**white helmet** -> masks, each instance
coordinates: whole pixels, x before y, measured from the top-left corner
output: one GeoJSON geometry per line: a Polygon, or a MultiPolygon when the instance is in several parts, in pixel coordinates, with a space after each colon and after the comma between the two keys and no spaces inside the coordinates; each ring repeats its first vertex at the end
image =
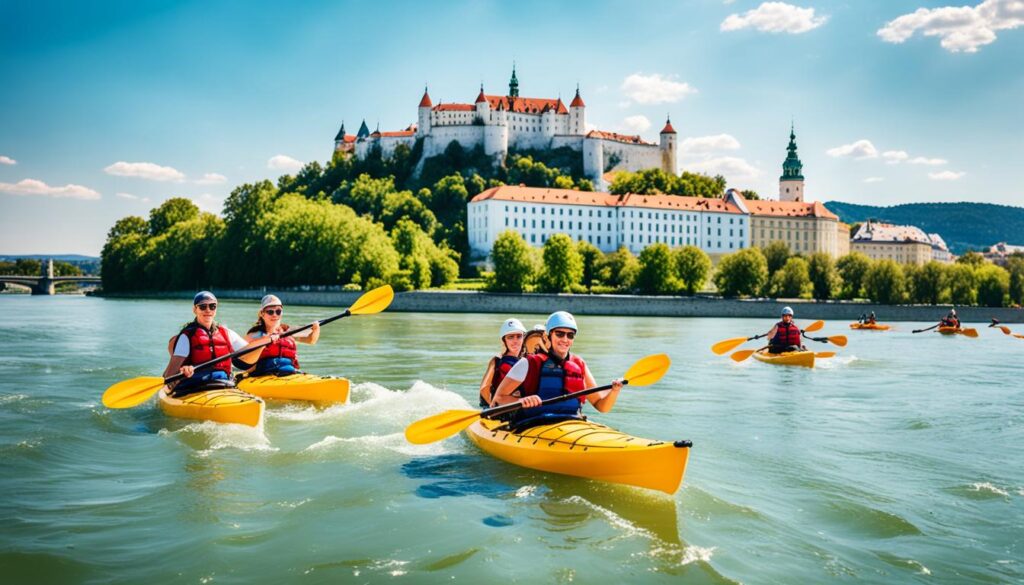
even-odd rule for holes
{"type": "Polygon", "coordinates": [[[787,315],[792,316],[794,315],[794,312],[792,308],[788,306],[787,306],[783,308],[782,313],[783,316],[787,315]]]}
{"type": "Polygon", "coordinates": [[[500,339],[504,339],[510,333],[518,332],[525,335],[526,329],[518,319],[512,318],[503,322],[503,323],[500,329],[500,339]]]}

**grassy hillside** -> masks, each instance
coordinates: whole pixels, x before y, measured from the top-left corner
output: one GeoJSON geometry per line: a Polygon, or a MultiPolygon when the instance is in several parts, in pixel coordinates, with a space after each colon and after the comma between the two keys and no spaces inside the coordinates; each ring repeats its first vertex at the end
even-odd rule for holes
{"type": "Polygon", "coordinates": [[[940,234],[954,254],[961,254],[969,250],[981,250],[995,243],[1003,241],[1013,244],[1024,245],[1024,208],[982,203],[919,203],[905,204],[888,207],[861,205],[835,201],[824,204],[846,223],[862,222],[868,219],[875,219],[896,224],[916,225],[927,232],[940,234]]]}

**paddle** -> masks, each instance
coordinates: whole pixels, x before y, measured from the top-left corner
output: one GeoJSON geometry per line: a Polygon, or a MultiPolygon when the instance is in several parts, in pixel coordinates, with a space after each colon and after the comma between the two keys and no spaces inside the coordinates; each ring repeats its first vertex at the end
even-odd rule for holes
{"type": "MultiPolygon", "coordinates": [[[[405,429],[405,436],[408,442],[415,444],[425,444],[435,442],[451,436],[466,428],[480,418],[491,418],[516,411],[522,408],[519,401],[479,411],[471,410],[450,410],[422,419],[411,424],[405,429]]],[[[634,363],[623,377],[622,385],[646,386],[657,382],[667,371],[670,365],[670,360],[666,354],[655,354],[643,358],[634,363]]],[[[612,385],[604,385],[567,394],[558,397],[542,400],[543,405],[569,400],[590,394],[610,389],[612,385]]]]}
{"type": "Polygon", "coordinates": [[[931,327],[923,329],[915,330],[912,331],[912,334],[929,331],[935,329],[941,325],[941,323],[939,323],[931,327]]]}
{"type": "MultiPolygon", "coordinates": [[[[166,378],[158,377],[138,377],[116,383],[105,391],[101,399],[105,407],[117,409],[134,407],[146,401],[163,386],[184,378],[183,374],[179,373],[166,378]]],[[[350,315],[363,315],[379,313],[389,306],[394,296],[393,290],[388,284],[365,293],[351,306],[342,313],[316,322],[322,326],[350,315]]],[[[210,367],[217,363],[258,350],[261,346],[247,347],[236,351],[226,356],[218,357],[195,366],[195,371],[210,367]]],[[[304,326],[289,330],[279,335],[279,338],[288,337],[307,330],[313,327],[313,322],[304,326]]],[[[266,345],[271,343],[268,336],[266,345]]]]}
{"type": "Polygon", "coordinates": [[[959,331],[967,337],[976,338],[980,335],[977,330],[973,328],[965,328],[959,331]]]}
{"type": "Polygon", "coordinates": [[[830,358],[835,357],[836,353],[837,352],[828,351],[824,351],[826,352],[816,352],[815,355],[816,358],[830,358]]]}
{"type": "MultiPolygon", "coordinates": [[[[715,343],[710,349],[717,355],[721,355],[730,351],[748,341],[764,338],[767,334],[762,334],[749,337],[739,337],[728,339],[715,343]]],[[[819,320],[814,322],[802,331],[811,332],[821,329],[824,325],[824,321],[819,320]]]]}
{"type": "Polygon", "coordinates": [[[840,347],[845,347],[847,344],[847,337],[842,335],[835,336],[821,337],[813,337],[803,334],[804,337],[813,341],[825,343],[832,343],[840,347]]]}

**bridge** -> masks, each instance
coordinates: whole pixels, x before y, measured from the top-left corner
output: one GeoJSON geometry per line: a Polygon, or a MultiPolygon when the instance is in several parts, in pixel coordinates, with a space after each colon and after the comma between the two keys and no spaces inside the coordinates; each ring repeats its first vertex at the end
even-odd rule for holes
{"type": "Polygon", "coordinates": [[[32,295],[55,295],[56,284],[64,282],[73,282],[81,284],[90,283],[100,284],[101,280],[99,276],[54,276],[53,259],[47,259],[42,265],[41,276],[0,275],[0,283],[7,284],[15,284],[29,287],[32,295]]]}

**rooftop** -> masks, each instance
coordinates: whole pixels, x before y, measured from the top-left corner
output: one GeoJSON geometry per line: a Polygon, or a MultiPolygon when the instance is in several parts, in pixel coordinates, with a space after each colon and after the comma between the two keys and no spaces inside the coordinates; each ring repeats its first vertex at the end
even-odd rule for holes
{"type": "Polygon", "coordinates": [[[590,192],[574,190],[505,185],[491,188],[482,192],[473,198],[470,202],[479,202],[489,200],[495,200],[555,204],[566,204],[611,207],[625,207],[698,211],[743,214],[742,210],[735,205],[723,199],[694,197],[671,195],[643,195],[635,194],[615,195],[603,192],[590,192]]]}

